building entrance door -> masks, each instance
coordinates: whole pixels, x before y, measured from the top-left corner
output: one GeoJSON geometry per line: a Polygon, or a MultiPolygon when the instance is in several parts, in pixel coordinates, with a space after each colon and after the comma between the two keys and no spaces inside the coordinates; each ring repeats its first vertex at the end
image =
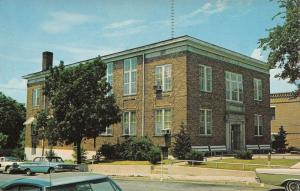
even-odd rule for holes
{"type": "Polygon", "coordinates": [[[231,127],[231,149],[232,151],[236,151],[241,150],[241,124],[232,124],[231,127]]]}

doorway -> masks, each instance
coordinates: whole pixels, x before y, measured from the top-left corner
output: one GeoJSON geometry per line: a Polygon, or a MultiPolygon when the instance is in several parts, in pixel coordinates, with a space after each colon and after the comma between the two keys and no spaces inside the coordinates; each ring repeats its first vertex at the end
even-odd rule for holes
{"type": "Polygon", "coordinates": [[[230,127],[231,133],[231,150],[233,151],[237,151],[241,150],[241,144],[242,146],[241,137],[241,124],[231,124],[231,129],[230,127]]]}

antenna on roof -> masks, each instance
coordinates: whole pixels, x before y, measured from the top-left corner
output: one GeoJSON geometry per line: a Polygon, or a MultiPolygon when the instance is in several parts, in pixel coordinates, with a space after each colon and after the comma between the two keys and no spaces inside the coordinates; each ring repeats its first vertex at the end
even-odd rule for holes
{"type": "Polygon", "coordinates": [[[175,1],[174,3],[175,0],[170,0],[170,5],[171,3],[170,8],[170,20],[171,24],[170,22],[171,30],[171,36],[172,40],[174,38],[175,28],[174,12],[175,11],[174,8],[175,1]]]}

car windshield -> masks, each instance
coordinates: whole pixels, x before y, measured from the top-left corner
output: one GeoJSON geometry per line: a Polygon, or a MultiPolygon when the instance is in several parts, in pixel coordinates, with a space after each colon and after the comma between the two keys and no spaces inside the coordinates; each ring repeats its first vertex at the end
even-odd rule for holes
{"type": "Polygon", "coordinates": [[[50,157],[47,157],[47,160],[50,162],[63,162],[61,163],[65,162],[61,159],[63,158],[57,157],[52,157],[54,158],[50,157]]]}
{"type": "Polygon", "coordinates": [[[108,179],[104,179],[104,180],[91,181],[87,182],[71,184],[67,185],[63,185],[50,188],[47,188],[47,191],[87,191],[121,191],[112,181],[108,179]]]}

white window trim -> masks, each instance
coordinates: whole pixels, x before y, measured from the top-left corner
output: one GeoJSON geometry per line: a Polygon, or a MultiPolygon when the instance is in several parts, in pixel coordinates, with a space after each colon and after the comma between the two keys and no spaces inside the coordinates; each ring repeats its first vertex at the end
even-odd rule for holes
{"type": "Polygon", "coordinates": [[[136,68],[134,69],[132,69],[132,65],[133,59],[137,59],[135,57],[133,58],[125,59],[123,62],[123,88],[124,88],[124,85],[127,84],[129,85],[128,93],[125,93],[124,89],[123,89],[123,93],[125,96],[132,95],[136,95],[137,93],[137,68],[138,64],[136,62],[136,68]],[[131,80],[131,76],[134,71],[136,74],[136,79],[134,83],[135,83],[136,88],[136,92],[134,93],[133,94],[131,85],[133,82],[131,80]],[[125,60],[129,60],[130,62],[130,67],[128,71],[125,71],[125,60]],[[128,83],[125,83],[124,79],[125,77],[125,73],[129,73],[129,79],[128,83]]]}
{"type": "MultiPolygon", "coordinates": [[[[201,134],[200,129],[200,123],[199,126],[199,134],[203,136],[211,136],[212,134],[212,126],[213,122],[212,113],[212,109],[200,109],[200,111],[203,110],[204,112],[204,134],[201,134]],[[207,116],[207,111],[210,111],[211,113],[211,132],[209,135],[207,132],[208,127],[207,116]]],[[[201,121],[200,122],[201,124],[201,121]]]]}
{"type": "Polygon", "coordinates": [[[162,133],[157,134],[156,131],[157,127],[156,126],[156,112],[160,110],[162,111],[162,116],[161,120],[162,126],[161,130],[167,129],[165,127],[165,111],[168,110],[170,111],[171,117],[171,123],[172,121],[172,110],[168,108],[164,108],[162,109],[156,109],[155,112],[155,135],[158,136],[162,135],[162,133]]]}
{"type": "Polygon", "coordinates": [[[110,126],[106,127],[105,132],[103,132],[102,131],[101,136],[112,136],[113,132],[112,131],[113,129],[111,124],[110,126]],[[108,129],[111,128],[111,133],[108,133],[108,129]]]}
{"type": "Polygon", "coordinates": [[[199,71],[200,75],[198,76],[200,76],[199,80],[200,86],[200,91],[204,92],[208,92],[211,93],[212,91],[212,87],[213,89],[212,84],[212,67],[200,64],[199,71]],[[203,67],[204,73],[204,86],[205,84],[204,89],[205,90],[201,90],[201,82],[200,84],[201,78],[200,67],[203,67]],[[210,87],[211,87],[209,91],[207,85],[207,68],[210,68],[211,72],[210,87]]]}
{"type": "Polygon", "coordinates": [[[40,106],[40,103],[39,104],[38,101],[39,98],[39,103],[40,101],[40,89],[39,88],[35,88],[34,90],[33,88],[32,97],[32,105],[33,107],[37,107],[40,106]]]}
{"type": "MultiPolygon", "coordinates": [[[[160,78],[161,76],[161,83],[162,81],[161,86],[163,92],[168,91],[172,91],[172,65],[170,64],[166,64],[164,65],[156,66],[155,71],[157,67],[158,68],[161,68],[161,74],[160,78]],[[171,78],[171,82],[170,89],[166,90],[165,89],[165,68],[167,67],[170,66],[171,73],[171,77],[169,78],[171,78]]],[[[156,80],[156,76],[155,78],[155,84],[157,84],[156,80]]],[[[154,74],[156,75],[156,73],[154,74]]]]}
{"type": "Polygon", "coordinates": [[[136,134],[136,132],[133,133],[135,134],[132,134],[131,129],[131,114],[134,112],[135,112],[135,114],[136,116],[136,112],[134,111],[133,111],[127,111],[123,113],[123,136],[135,136],[136,134]],[[129,133],[127,134],[125,134],[124,127],[124,117],[125,113],[126,113],[130,114],[128,116],[128,129],[129,133]]]}
{"type": "Polygon", "coordinates": [[[262,80],[260,79],[255,78],[253,79],[254,83],[254,100],[257,101],[262,101],[263,94],[262,89],[262,80]],[[261,90],[259,90],[259,81],[261,84],[261,90]],[[261,91],[261,95],[260,94],[261,91]],[[261,97],[261,100],[260,98],[261,97]]]}
{"type": "MultiPolygon", "coordinates": [[[[260,125],[260,119],[261,117],[263,121],[263,115],[256,114],[253,116],[255,116],[257,123],[258,124],[254,124],[254,127],[257,128],[257,132],[258,134],[253,135],[256,136],[263,136],[263,134],[260,134],[260,126],[262,126],[262,131],[264,127],[262,123],[262,125],[260,125]]],[[[256,129],[255,130],[256,132],[256,129]]]]}
{"type": "Polygon", "coordinates": [[[241,101],[239,87],[240,82],[242,85],[242,93],[244,93],[243,80],[243,76],[240,74],[232,72],[226,71],[225,74],[225,92],[227,91],[226,88],[226,82],[228,81],[230,82],[229,85],[230,99],[227,99],[227,95],[226,97],[226,101],[236,102],[241,103],[243,103],[243,101],[241,101]],[[238,79],[238,75],[240,75],[242,80],[241,82],[237,80],[236,79],[237,85],[238,95],[237,93],[238,100],[233,100],[232,97],[232,84],[231,82],[235,82],[236,81],[232,81],[231,78],[231,74],[237,75],[237,79],[238,79]],[[228,79],[226,78],[226,74],[227,73],[230,75],[230,79],[228,79]]]}

